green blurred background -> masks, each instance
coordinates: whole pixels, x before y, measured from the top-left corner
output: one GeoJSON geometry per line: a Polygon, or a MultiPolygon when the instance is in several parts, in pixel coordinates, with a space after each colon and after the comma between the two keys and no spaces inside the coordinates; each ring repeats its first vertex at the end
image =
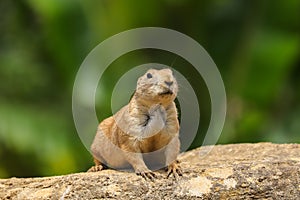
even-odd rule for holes
{"type": "MultiPolygon", "coordinates": [[[[250,1],[242,0],[126,0],[122,1],[102,0],[95,1],[89,0],[0,0],[0,81],[0,177],[23,176],[45,176],[84,171],[92,165],[92,158],[81,142],[77,134],[72,117],[72,88],[76,73],[85,57],[97,44],[111,36],[125,30],[138,27],[151,26],[170,28],[188,35],[200,43],[207,51],[218,66],[224,80],[227,94],[228,105],[226,123],[218,143],[231,143],[269,141],[279,143],[300,143],[300,78],[300,0],[283,1],[279,0],[267,1],[254,0],[250,1]]],[[[105,95],[97,100],[97,110],[99,121],[111,114],[110,107],[110,97],[114,84],[122,74],[132,67],[145,63],[154,62],[170,65],[177,56],[170,53],[156,50],[146,50],[128,53],[114,62],[105,73],[105,78],[100,81],[105,95]]],[[[201,78],[185,60],[178,58],[173,67],[184,74],[191,83],[199,98],[201,113],[201,122],[198,135],[190,148],[200,146],[210,118],[210,101],[206,86],[201,78]]]]}

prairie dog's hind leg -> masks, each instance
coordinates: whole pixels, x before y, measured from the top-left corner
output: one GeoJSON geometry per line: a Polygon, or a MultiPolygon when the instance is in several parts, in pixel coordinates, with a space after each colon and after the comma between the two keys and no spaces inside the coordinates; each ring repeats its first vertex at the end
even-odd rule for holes
{"type": "Polygon", "coordinates": [[[100,171],[106,167],[103,163],[101,163],[98,159],[94,157],[94,160],[95,166],[93,166],[86,172],[95,172],[100,171]]]}

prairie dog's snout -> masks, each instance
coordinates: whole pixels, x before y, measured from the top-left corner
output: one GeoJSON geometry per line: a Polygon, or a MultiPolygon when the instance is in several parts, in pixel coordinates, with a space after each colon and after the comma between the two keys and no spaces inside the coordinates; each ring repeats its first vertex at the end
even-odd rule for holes
{"type": "Polygon", "coordinates": [[[173,83],[173,81],[164,81],[166,85],[170,87],[173,83]]]}
{"type": "Polygon", "coordinates": [[[166,72],[164,72],[160,74],[160,80],[162,85],[164,85],[169,88],[173,88],[174,84],[174,83],[176,80],[173,75],[172,71],[167,69],[168,70],[164,69],[162,70],[166,72]]]}

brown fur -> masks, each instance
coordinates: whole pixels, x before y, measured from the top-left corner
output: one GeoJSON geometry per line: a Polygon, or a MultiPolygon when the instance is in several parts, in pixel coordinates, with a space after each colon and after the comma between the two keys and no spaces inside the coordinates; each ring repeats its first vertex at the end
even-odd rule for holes
{"type": "Polygon", "coordinates": [[[179,134],[179,125],[177,115],[177,110],[174,101],[177,95],[178,88],[177,83],[170,69],[157,70],[151,69],[138,79],[136,91],[128,105],[125,106],[113,116],[106,119],[99,124],[98,129],[91,148],[92,153],[94,157],[95,165],[88,171],[98,171],[103,169],[102,164],[115,168],[124,168],[132,166],[137,174],[147,178],[152,178],[156,175],[150,171],[146,165],[143,158],[143,153],[158,152],[154,160],[161,161],[161,156],[165,166],[168,166],[168,175],[172,174],[177,178],[181,173],[180,167],[176,159],[180,149],[179,134]]]}

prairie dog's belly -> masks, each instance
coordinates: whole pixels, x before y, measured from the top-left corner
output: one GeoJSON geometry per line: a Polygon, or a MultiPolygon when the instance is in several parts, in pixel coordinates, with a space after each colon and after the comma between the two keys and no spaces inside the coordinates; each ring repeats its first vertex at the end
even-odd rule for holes
{"type": "Polygon", "coordinates": [[[164,136],[164,133],[158,133],[157,135],[147,138],[141,141],[139,141],[140,148],[143,155],[143,158],[146,165],[152,170],[156,170],[161,168],[165,166],[166,161],[165,154],[166,146],[168,145],[172,138],[164,136]]]}

